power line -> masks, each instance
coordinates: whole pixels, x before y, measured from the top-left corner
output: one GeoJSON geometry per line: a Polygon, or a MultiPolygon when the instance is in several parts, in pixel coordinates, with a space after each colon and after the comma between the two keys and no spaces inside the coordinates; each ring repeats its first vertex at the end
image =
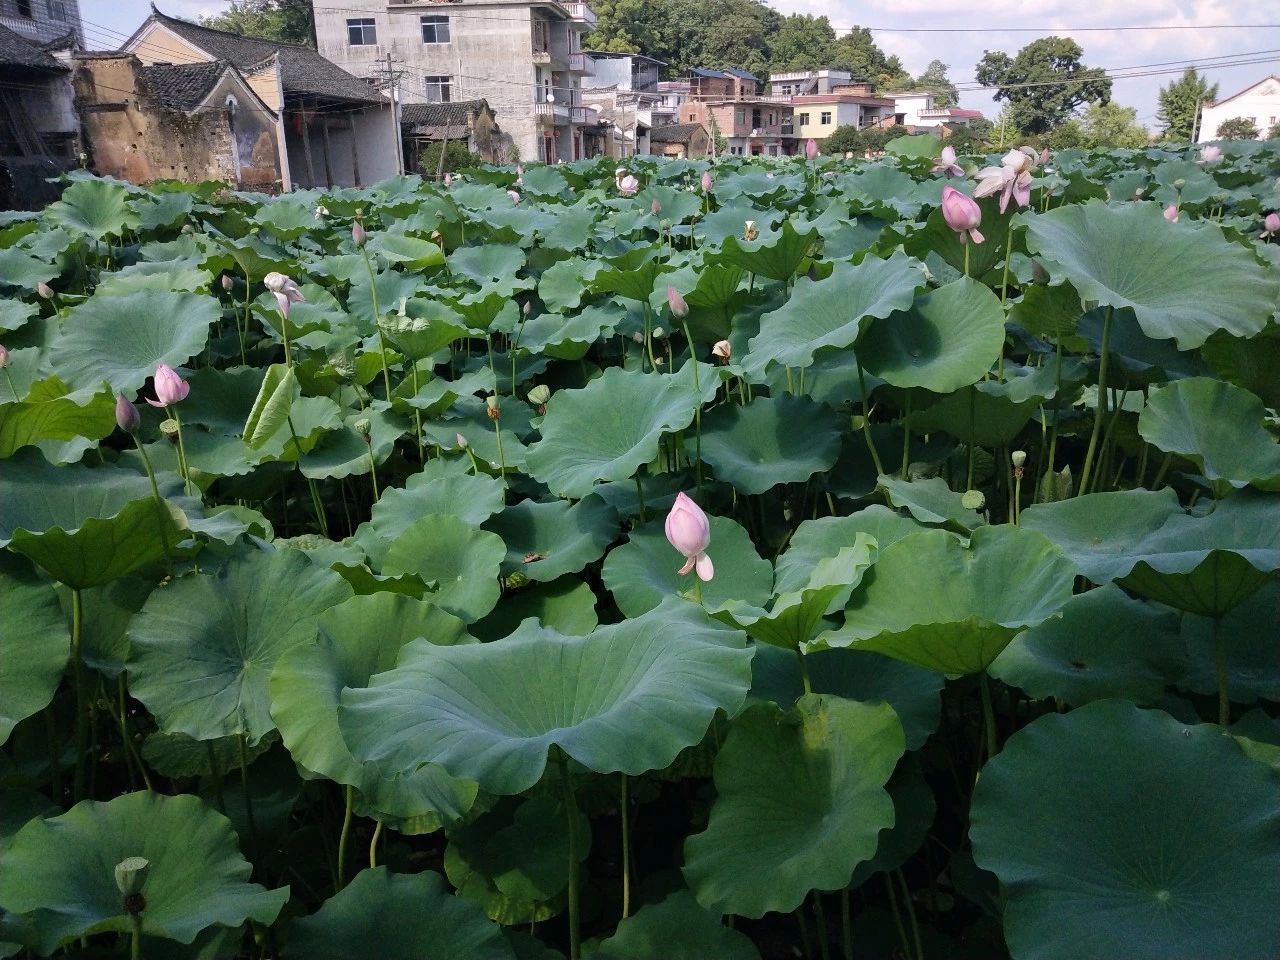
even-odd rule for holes
{"type": "MultiPolygon", "coordinates": [[[[957,85],[958,92],[978,92],[1005,89],[1081,84],[1091,82],[1100,78],[1094,77],[1072,77],[1058,80],[1020,82],[1014,81],[996,85],[957,85]]],[[[1174,74],[1183,72],[1184,67],[1176,67],[1122,74],[1105,73],[1105,80],[1124,80],[1152,76],[1174,74]]],[[[1202,69],[1205,72],[1245,65],[1280,62],[1280,58],[1266,57],[1205,65],[1202,69]]]]}

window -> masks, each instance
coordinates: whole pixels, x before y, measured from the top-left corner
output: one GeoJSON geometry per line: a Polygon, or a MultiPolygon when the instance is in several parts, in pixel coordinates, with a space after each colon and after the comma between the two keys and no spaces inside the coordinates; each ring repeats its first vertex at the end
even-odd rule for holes
{"type": "Polygon", "coordinates": [[[446,44],[450,42],[449,17],[440,15],[424,15],[420,17],[421,23],[422,39],[424,44],[446,44]]]}
{"type": "Polygon", "coordinates": [[[822,125],[830,125],[832,122],[832,113],[828,111],[822,111],[820,117],[820,121],[822,125]]]}
{"type": "Polygon", "coordinates": [[[745,123],[745,110],[740,109],[736,111],[736,121],[737,125],[741,125],[745,123]]]}
{"type": "Polygon", "coordinates": [[[18,14],[23,17],[29,19],[33,19],[33,15],[32,0],[16,0],[16,5],[18,14]]]}
{"type": "Polygon", "coordinates": [[[447,76],[424,76],[424,90],[427,101],[436,103],[447,102],[451,101],[451,78],[447,76]]]}
{"type": "Polygon", "coordinates": [[[68,13],[66,0],[47,0],[48,13],[51,20],[64,23],[68,22],[68,13]]]}
{"type": "Polygon", "coordinates": [[[375,20],[371,18],[347,18],[348,41],[349,45],[377,45],[375,20]]]}
{"type": "Polygon", "coordinates": [[[808,112],[804,113],[797,114],[797,123],[802,126],[808,125],[810,121],[808,112]]]}

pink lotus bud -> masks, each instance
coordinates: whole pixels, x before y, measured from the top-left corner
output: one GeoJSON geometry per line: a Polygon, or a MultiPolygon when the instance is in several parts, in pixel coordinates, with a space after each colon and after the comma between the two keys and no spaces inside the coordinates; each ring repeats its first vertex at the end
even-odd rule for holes
{"type": "Polygon", "coordinates": [[[0,344],[0,369],[4,369],[8,367],[10,358],[9,352],[3,344],[0,344]]]}
{"type": "Polygon", "coordinates": [[[46,282],[39,281],[36,288],[39,296],[44,299],[52,299],[54,295],[54,291],[52,289],[46,282]]]}
{"type": "Polygon", "coordinates": [[[1174,204],[1170,204],[1164,209],[1163,216],[1167,221],[1175,223],[1179,221],[1179,208],[1174,204]]]}
{"type": "Polygon", "coordinates": [[[517,176],[522,177],[524,172],[524,168],[522,164],[518,164],[516,168],[517,176]]]}
{"type": "Polygon", "coordinates": [[[690,497],[680,491],[677,496],[674,504],[665,521],[665,534],[671,545],[686,558],[686,563],[677,571],[682,577],[695,569],[699,578],[704,582],[712,580],[714,572],[713,563],[705,552],[710,542],[710,526],[708,517],[690,497]]]}
{"type": "Polygon", "coordinates": [[[712,349],[712,355],[717,359],[724,363],[728,363],[731,358],[732,350],[730,342],[726,340],[720,340],[715,343],[712,349]]]}
{"type": "Polygon", "coordinates": [[[520,194],[516,191],[512,189],[507,191],[507,194],[514,204],[519,204],[521,200],[520,194]]]}
{"type": "Polygon", "coordinates": [[[970,238],[976,243],[982,243],[985,239],[977,229],[981,222],[981,209],[975,200],[947,185],[943,191],[941,207],[944,219],[948,226],[957,233],[962,244],[967,243],[970,238]]]}
{"type": "Polygon", "coordinates": [[[1223,153],[1221,149],[1214,145],[1206,145],[1201,150],[1199,156],[1199,162],[1205,164],[1212,165],[1220,162],[1223,158],[1223,153]]]}
{"type": "Polygon", "coordinates": [[[464,450],[468,448],[469,444],[465,436],[458,432],[455,436],[455,442],[457,447],[464,450]]]}
{"type": "Polygon", "coordinates": [[[1041,149],[1040,160],[1041,165],[1047,165],[1051,157],[1050,150],[1046,147],[1041,149]]]}
{"type": "Polygon", "coordinates": [[[661,204],[655,197],[651,203],[651,212],[655,217],[660,215],[663,209],[661,204]]]}
{"type": "Polygon", "coordinates": [[[704,171],[701,178],[701,187],[704,193],[710,193],[713,189],[714,183],[711,175],[709,171],[704,171]]]}
{"type": "Polygon", "coordinates": [[[156,400],[146,400],[151,405],[158,408],[168,407],[186,398],[190,389],[189,384],[183,380],[173,368],[166,364],[160,364],[157,368],[153,378],[153,382],[156,400]]]}
{"type": "Polygon", "coordinates": [[[352,239],[354,244],[358,247],[363,247],[367,239],[367,234],[365,229],[360,221],[356,220],[353,224],[352,229],[352,239]]]}
{"type": "Polygon", "coordinates": [[[1264,239],[1280,234],[1280,213],[1272,212],[1265,216],[1263,225],[1264,229],[1260,237],[1264,239]]]}
{"type": "Polygon", "coordinates": [[[964,177],[964,170],[957,162],[957,157],[954,148],[946,145],[942,150],[939,158],[930,169],[932,173],[942,173],[949,177],[964,177]]]}
{"type": "Polygon", "coordinates": [[[688,305],[683,297],[675,287],[669,285],[667,289],[667,299],[672,315],[678,319],[684,318],[688,313],[688,305]]]}
{"type": "Polygon", "coordinates": [[[807,159],[812,160],[818,155],[818,146],[815,139],[811,138],[807,140],[805,147],[805,154],[807,159]]]}
{"type": "Polygon", "coordinates": [[[446,188],[450,187],[453,181],[453,177],[451,173],[445,173],[443,180],[444,185],[446,188]]]}
{"type": "Polygon", "coordinates": [[[221,283],[222,289],[226,292],[231,292],[234,285],[233,281],[230,275],[224,273],[221,278],[221,283]]]}
{"type": "Polygon", "coordinates": [[[115,416],[118,427],[127,433],[135,434],[140,426],[140,414],[136,407],[122,394],[118,394],[115,406],[115,416]]]}
{"type": "Polygon", "coordinates": [[[292,302],[305,302],[305,298],[295,281],[278,272],[270,272],[264,277],[263,282],[267,289],[278,296],[282,295],[292,302]]]}

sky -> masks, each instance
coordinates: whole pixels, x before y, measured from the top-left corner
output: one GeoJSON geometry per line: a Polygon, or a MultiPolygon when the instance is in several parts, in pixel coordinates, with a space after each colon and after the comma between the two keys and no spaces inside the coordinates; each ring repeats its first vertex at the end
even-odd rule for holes
{"type": "MultiPolygon", "coordinates": [[[[1070,35],[1082,46],[1085,66],[1114,69],[1139,66],[1146,72],[1170,71],[1114,81],[1112,96],[1116,102],[1137,108],[1139,122],[1155,129],[1158,89],[1179,75],[1191,60],[1219,87],[1219,97],[1228,96],[1273,73],[1280,74],[1280,28],[1212,29],[1214,25],[1280,23],[1280,8],[1270,3],[1220,0],[1127,0],[1082,4],[1077,0],[989,0],[965,6],[949,0],[770,0],[780,12],[825,15],[839,31],[857,25],[873,27],[876,42],[889,54],[897,54],[911,73],[920,74],[930,60],[939,59],[950,65],[949,76],[962,89],[961,105],[993,117],[1000,111],[989,92],[973,91],[974,67],[986,50],[1002,50],[1013,56],[1021,46],[1043,35],[1070,35]],[[925,28],[982,28],[982,32],[911,32],[925,28]],[[1256,61],[1222,68],[1213,65],[1240,60],[1256,61]],[[1072,32],[1073,27],[1101,27],[1100,31],[1072,32]],[[1022,27],[1038,29],[1034,32],[1009,32],[1022,27]]],[[[106,49],[118,45],[148,16],[150,0],[80,0],[89,46],[106,49]]],[[[164,13],[193,19],[227,9],[230,0],[156,0],[164,13]]]]}

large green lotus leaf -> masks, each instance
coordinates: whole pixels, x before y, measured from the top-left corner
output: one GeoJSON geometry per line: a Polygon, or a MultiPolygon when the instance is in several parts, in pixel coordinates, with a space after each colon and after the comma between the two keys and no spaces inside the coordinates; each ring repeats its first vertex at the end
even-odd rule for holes
{"type": "Polygon", "coordinates": [[[114,878],[115,865],[130,857],[143,857],[151,863],[144,886],[143,933],[190,944],[200,932],[215,925],[238,927],[248,919],[270,925],[288,898],[288,887],[270,891],[249,881],[252,866],[241,857],[230,821],[193,795],[167,796],[149,791],[123,795],[108,802],[82,801],[61,817],[31,820],[15,837],[0,861],[0,904],[8,911],[30,914],[39,953],[47,955],[68,938],[108,931],[127,935],[132,927],[114,878]]]}
{"type": "Polygon", "coordinates": [[[637,247],[631,254],[622,258],[615,258],[611,264],[597,274],[592,282],[592,289],[597,292],[610,293],[629,299],[646,303],[658,285],[660,275],[670,271],[671,267],[650,255],[650,251],[637,247]]]}
{"type": "Polygon", "coordinates": [[[589,634],[599,626],[599,617],[596,610],[597,599],[589,583],[572,574],[544,583],[534,582],[506,592],[501,603],[483,620],[473,625],[473,633],[483,641],[497,640],[507,636],[516,630],[523,621],[531,617],[543,625],[565,635],[582,636],[589,634]]]}
{"type": "MultiPolygon", "coordinates": [[[[885,701],[893,707],[903,725],[908,750],[918,750],[937,728],[940,717],[940,697],[945,678],[940,674],[873,652],[854,649],[835,649],[807,653],[805,659],[814,693],[831,694],[845,699],[867,702],[885,701]]],[[[759,645],[753,663],[753,680],[749,700],[772,702],[786,710],[804,694],[801,672],[794,652],[770,645],[759,645]]]]}
{"type": "Polygon", "coordinates": [[[445,258],[439,246],[429,241],[403,234],[378,232],[372,237],[368,245],[371,251],[390,263],[404,264],[408,270],[419,271],[425,268],[442,264],[445,258]]]}
{"type": "Polygon", "coordinates": [[[320,613],[353,595],[351,587],[338,574],[317,565],[299,551],[253,551],[230,561],[216,573],[191,574],[153,592],[129,626],[130,654],[127,668],[131,694],[147,706],[165,732],[178,732],[202,740],[241,734],[254,744],[275,727],[269,712],[268,680],[278,658],[289,648],[312,640],[320,613]]]}
{"type": "Polygon", "coordinates": [[[848,347],[857,340],[865,322],[872,318],[882,318],[910,307],[917,287],[924,283],[920,264],[903,254],[897,252],[887,260],[869,256],[856,266],[837,262],[828,278],[816,281],[802,277],[796,284],[791,296],[781,308],[761,316],[760,333],[750,341],[747,366],[761,370],[771,360],[788,367],[805,367],[811,364],[817,351],[825,347],[848,347]]]}
{"type": "Polygon", "coordinates": [[[992,675],[1038,699],[1053,698],[1071,706],[1113,697],[1144,704],[1158,702],[1166,687],[1181,675],[1186,665],[1176,617],[1170,612],[1127,596],[1117,587],[1110,585],[1074,596],[1063,606],[1061,618],[1047,621],[1022,632],[991,665],[992,675]]]}
{"type": "MultiPolygon", "coordinates": [[[[550,265],[540,275],[537,291],[539,297],[548,310],[557,313],[573,310],[580,306],[584,297],[591,293],[588,286],[599,271],[608,265],[603,261],[594,259],[589,260],[579,256],[573,256],[550,265]]],[[[575,242],[573,249],[578,248],[575,242]]]]}
{"type": "Polygon", "coordinates": [[[1032,508],[1023,515],[1023,526],[1040,530],[1056,542],[1079,567],[1082,574],[1099,584],[1116,578],[1126,589],[1186,612],[1206,616],[1221,616],[1273,577],[1280,564],[1280,525],[1275,522],[1277,500],[1274,496],[1241,492],[1213,504],[1212,512],[1202,516],[1182,512],[1170,490],[1160,492],[1134,491],[1096,494],[1032,508]]]}
{"type": "MultiPolygon", "coordinates": [[[[527,800],[508,799],[475,820],[451,829],[444,859],[446,874],[461,896],[481,902],[489,918],[505,925],[537,922],[562,911],[565,899],[560,896],[569,882],[570,830],[562,793],[545,793],[527,800]]],[[[591,834],[588,819],[575,810],[574,830],[577,835],[576,864],[586,859],[590,848],[591,834]]]]}
{"type": "MultiPolygon", "coordinates": [[[[602,578],[622,612],[629,617],[639,616],[657,607],[667,597],[692,588],[689,579],[677,574],[685,559],[667,541],[662,521],[655,521],[631,531],[629,542],[608,553],[603,566],[602,578]]],[[[715,567],[714,579],[701,585],[703,599],[709,608],[716,608],[736,600],[761,607],[773,594],[773,573],[770,563],[759,556],[747,532],[733,520],[710,515],[711,540],[707,552],[715,567]]]]}
{"type": "Polygon", "coordinates": [[[590,346],[602,337],[612,336],[618,326],[627,316],[626,310],[616,303],[591,304],[569,318],[553,313],[543,313],[525,322],[519,333],[518,345],[521,350],[567,360],[578,360],[585,356],[590,346]]]}
{"type": "Polygon", "coordinates": [[[59,275],[60,271],[58,267],[21,249],[10,247],[0,249],[0,285],[21,287],[34,291],[39,283],[51,281],[59,275]]]}
{"type": "Polygon", "coordinates": [[[906,757],[896,770],[886,787],[893,801],[895,814],[893,826],[881,831],[875,857],[858,865],[849,886],[856,888],[865,883],[878,873],[886,873],[899,869],[921,848],[934,824],[937,813],[937,804],[932,790],[922,771],[922,765],[915,758],[906,757]]]}
{"type": "Polygon", "coordinates": [[[0,333],[9,333],[20,329],[28,323],[31,319],[39,314],[39,309],[36,305],[13,299],[0,300],[0,333]]]}
{"type": "Polygon", "coordinates": [[[477,781],[482,788],[499,795],[526,791],[542,777],[552,744],[594,772],[636,774],[667,767],[681,750],[702,740],[717,709],[735,713],[749,686],[751,654],[739,634],[713,623],[696,605],[673,598],[647,615],[598,629],[587,637],[568,637],[529,621],[507,639],[488,644],[440,647],[419,641],[406,647],[396,668],[375,678],[370,688],[343,692],[340,726],[355,755],[403,771],[434,761],[454,775],[477,781]]]}
{"type": "Polygon", "coordinates": [[[1190,457],[1209,481],[1223,481],[1233,487],[1253,486],[1266,490],[1280,490],[1280,447],[1264,426],[1265,412],[1262,401],[1246,390],[1206,376],[1178,380],[1152,391],[1138,419],[1138,431],[1143,438],[1161,450],[1190,457]]]}
{"type": "Polygon", "coordinates": [[[422,479],[422,475],[415,475],[405,488],[386,488],[371,510],[369,522],[361,526],[357,533],[357,540],[375,562],[380,563],[390,544],[403,534],[412,524],[429,514],[450,514],[458,517],[471,526],[478,526],[503,509],[505,485],[492,477],[461,474],[422,479]]]}
{"type": "Polygon", "coordinates": [[[1157,204],[1139,203],[1114,206],[1095,200],[1083,204],[1065,205],[1042,215],[1024,216],[1028,250],[1043,255],[1062,270],[1085,301],[1116,308],[1132,307],[1143,331],[1154,340],[1174,338],[1181,351],[1199,347],[1218,329],[1244,338],[1260,332],[1274,313],[1280,286],[1274,271],[1265,271],[1248,249],[1227,239],[1219,225],[1198,219],[1169,224],[1157,204]],[[1212,263],[1213,270],[1193,268],[1212,263]]]}
{"type": "Polygon", "coordinates": [[[469,623],[479,619],[492,609],[501,595],[497,577],[507,549],[498,535],[479,529],[464,519],[448,514],[429,514],[409,526],[390,546],[383,560],[383,572],[390,574],[413,574],[432,588],[428,598],[439,607],[469,623]]]}
{"type": "Polygon", "coordinates": [[[338,726],[339,697],[344,688],[365,688],[373,675],[392,668],[403,645],[420,637],[440,646],[474,642],[461,621],[428,603],[385,592],[350,598],[324,612],[318,620],[318,641],[293,647],[278,658],[269,681],[272,716],[292,757],[306,769],[360,790],[366,803],[377,811],[398,818],[436,817],[448,821],[464,815],[476,798],[476,785],[451,778],[439,766],[425,765],[398,778],[384,777],[375,765],[359,763],[348,750],[338,726]]]}
{"type": "Polygon", "coordinates": [[[438,301],[412,300],[408,308],[410,315],[404,316],[393,315],[379,319],[379,327],[388,340],[398,349],[414,360],[427,358],[458,340],[464,339],[470,335],[467,326],[460,315],[446,304],[438,301]]]}
{"type": "MultiPolygon", "coordinates": [[[[1280,702],[1280,645],[1274,641],[1280,633],[1280,580],[1273,579],[1223,616],[1219,629],[1227,655],[1226,668],[1230,700],[1237,703],[1253,703],[1259,698],[1280,702]]],[[[1188,614],[1182,618],[1181,632],[1189,663],[1187,672],[1180,682],[1181,686],[1203,695],[1215,695],[1218,689],[1214,625],[1210,618],[1188,614]]]]}
{"type": "MultiPolygon", "coordinates": [[[[1009,446],[1044,403],[1056,395],[1055,366],[1051,363],[1003,382],[992,380],[980,381],[949,394],[927,408],[911,412],[910,425],[913,434],[929,434],[942,429],[960,441],[990,447],[1009,446]]],[[[1061,372],[1064,388],[1083,383],[1085,368],[1077,360],[1067,360],[1061,372]]],[[[1007,376],[1013,371],[1006,367],[1007,376]]]]}
{"type": "Polygon", "coordinates": [[[716,262],[733,264],[751,273],[781,281],[790,279],[810,252],[817,233],[811,230],[798,234],[789,217],[782,222],[781,231],[774,237],[763,237],[754,241],[742,240],[732,235],[726,237],[720,251],[712,256],[716,262]]]}
{"type": "Polygon", "coordinates": [[[1003,931],[1015,960],[1077,960],[1082,957],[1123,957],[1127,960],[1166,960],[1173,957],[1272,960],[1280,950],[1280,926],[1272,916],[1280,895],[1280,782],[1213,724],[1189,725],[1121,701],[1098,701],[1064,715],[1044,715],[1011,737],[1000,754],[984,766],[973,795],[970,831],[975,862],[1001,879],[1007,896],[1003,931]]]}
{"type": "Polygon", "coordinates": [[[590,496],[574,504],[559,500],[539,503],[529,499],[507,508],[486,523],[486,529],[500,536],[506,545],[507,554],[503,564],[503,573],[519,572],[533,580],[547,582],[569,573],[575,573],[600,558],[618,534],[618,518],[615,510],[597,496],[590,496]]]}
{"type": "Polygon", "coordinates": [[[529,474],[547,485],[555,496],[575,499],[585,497],[598,480],[625,480],[657,456],[660,439],[664,433],[683,429],[692,423],[699,404],[712,400],[720,380],[710,364],[698,364],[700,394],[693,390],[693,366],[688,364],[675,374],[645,374],[612,366],[582,389],[556,391],[548,403],[542,426],[542,440],[527,451],[529,474]]]}
{"type": "Polygon", "coordinates": [[[514,281],[518,272],[525,264],[525,252],[519,247],[492,243],[458,249],[448,254],[448,265],[452,272],[482,285],[488,282],[501,280],[514,281]]]}
{"type": "Polygon", "coordinates": [[[42,581],[25,559],[0,552],[0,622],[6,626],[0,632],[0,746],[6,741],[16,724],[46,707],[55,695],[71,650],[68,627],[52,585],[42,581]]]}
{"type": "Polygon", "coordinates": [[[369,453],[372,449],[374,460],[379,464],[385,462],[394,451],[396,440],[411,433],[410,420],[392,411],[385,401],[375,400],[366,410],[349,412],[343,419],[342,428],[324,434],[316,445],[301,458],[299,465],[304,476],[310,479],[342,479],[352,476],[362,476],[370,472],[369,453]],[[356,424],[363,419],[369,422],[370,431],[368,444],[356,429],[356,424]]]}
{"type": "Polygon", "coordinates": [[[1004,314],[999,300],[988,287],[970,278],[962,278],[918,297],[911,308],[873,321],[858,347],[858,355],[866,371],[894,386],[903,388],[920,387],[936,393],[948,393],[982,379],[1000,355],[1004,341],[1004,314]]]}
{"type": "MultiPolygon", "coordinates": [[[[0,402],[0,460],[9,457],[20,448],[49,440],[69,441],[81,438],[96,440],[109,435],[115,428],[113,395],[109,389],[96,390],[91,386],[72,393],[56,375],[32,384],[19,402],[0,402]]],[[[7,381],[0,380],[0,399],[7,400],[11,390],[7,381]]]]}
{"type": "Polygon", "coordinates": [[[709,909],[757,919],[770,911],[788,912],[798,907],[810,890],[834,890],[846,888],[857,865],[875,855],[880,830],[894,825],[894,804],[884,788],[906,747],[902,726],[890,705],[860,703],[829,695],[813,694],[803,697],[785,714],[772,704],[755,705],[736,718],[713,767],[717,795],[706,830],[686,839],[684,875],[700,904],[709,909]]]}
{"type": "Polygon", "coordinates": [[[97,242],[110,235],[121,236],[125,230],[139,226],[139,217],[131,208],[129,202],[130,188],[104,179],[79,181],[68,186],[59,200],[45,207],[43,216],[48,222],[87,235],[97,242]]]}
{"type": "MultiPolygon", "coordinates": [[[[1007,255],[1006,246],[1010,221],[1016,213],[1016,207],[1001,214],[996,197],[983,198],[976,201],[981,211],[981,231],[986,239],[981,244],[961,243],[961,236],[947,225],[941,206],[941,196],[944,184],[939,183],[936,187],[937,193],[932,201],[934,206],[924,227],[913,231],[907,238],[904,248],[911,255],[923,260],[932,255],[939,257],[957,272],[964,271],[967,263],[969,277],[983,278],[1001,265],[1007,255]]],[[[962,182],[958,185],[962,192],[971,193],[970,184],[962,182]]]]}
{"type": "Polygon", "coordinates": [[[800,589],[809,581],[814,566],[821,560],[836,556],[842,549],[855,544],[859,534],[868,534],[880,550],[902,538],[923,529],[919,524],[877,503],[846,517],[825,517],[804,521],[798,526],[776,564],[774,589],[779,594],[800,589]]]}
{"type": "Polygon", "coordinates": [[[1011,304],[1009,314],[1009,323],[1022,328],[1032,334],[1050,340],[1060,339],[1065,343],[1074,336],[1077,324],[1085,312],[1079,295],[1070,283],[1063,282],[1052,286],[1033,284],[1026,287],[1021,298],[1011,304]]]}
{"type": "Polygon", "coordinates": [[[717,477],[741,493],[761,495],[780,483],[804,482],[816,473],[827,471],[834,465],[841,449],[842,417],[830,408],[804,397],[784,395],[779,397],[758,397],[744,407],[733,403],[723,404],[704,419],[701,450],[703,459],[714,469],[717,477]]]}
{"type": "MultiPolygon", "coordinates": [[[[31,558],[57,580],[76,590],[101,585],[161,562],[167,549],[178,543],[187,524],[185,516],[170,503],[163,508],[154,499],[147,477],[110,464],[94,468],[76,466],[60,468],[50,465],[34,451],[24,451],[9,459],[0,473],[0,544],[31,558]]],[[[172,475],[159,477],[162,494],[176,494],[172,475]]]]}
{"type": "Polygon", "coordinates": [[[820,560],[813,566],[809,580],[798,590],[776,594],[766,609],[735,600],[709,610],[717,620],[742,629],[757,642],[796,651],[813,638],[828,609],[832,607],[843,607],[851,592],[875,558],[875,542],[865,534],[858,534],[853,545],[842,548],[835,556],[820,560]]]}
{"type": "Polygon", "coordinates": [[[958,532],[966,533],[984,524],[984,519],[977,511],[966,508],[963,504],[963,494],[951,490],[942,478],[936,477],[922,480],[906,481],[894,476],[881,475],[877,479],[878,484],[885,492],[893,506],[905,509],[920,523],[945,526],[958,532]]]}
{"type": "Polygon", "coordinates": [[[737,960],[759,960],[760,953],[750,939],[741,932],[725,926],[718,917],[704,909],[690,892],[680,889],[659,903],[645,905],[635,914],[622,920],[612,936],[602,941],[585,955],[590,960],[737,960]]]}
{"type": "Polygon", "coordinates": [[[431,871],[411,875],[390,873],[384,866],[362,871],[348,885],[311,916],[295,919],[290,926],[284,956],[309,960],[349,960],[360,955],[385,960],[516,960],[497,925],[487,919],[477,904],[449,893],[442,877],[431,871]]]}
{"type": "Polygon", "coordinates": [[[1010,525],[974,529],[967,546],[945,531],[928,531],[908,536],[883,550],[845,611],[844,626],[819,637],[817,646],[848,646],[875,651],[938,672],[956,675],[984,671],[1019,631],[1052,617],[1071,596],[1075,569],[1063,553],[1042,535],[1010,525]]]}
{"type": "Polygon", "coordinates": [[[205,349],[211,325],[218,320],[220,312],[217,300],[208,296],[159,290],[145,290],[118,297],[94,297],[71,309],[62,334],[50,347],[49,362],[55,372],[72,387],[98,386],[105,380],[115,392],[134,395],[161,363],[177,368],[205,349]]]}
{"type": "Polygon", "coordinates": [[[95,296],[116,297],[147,289],[195,292],[208,292],[212,276],[208,271],[173,261],[157,262],[142,262],[134,264],[114,273],[103,273],[94,292],[95,296]]]}
{"type": "Polygon", "coordinates": [[[1247,340],[1219,333],[1215,335],[1202,347],[1201,354],[1204,360],[1218,377],[1245,389],[1261,398],[1268,407],[1280,410],[1280,325],[1272,323],[1258,335],[1247,340]]]}

